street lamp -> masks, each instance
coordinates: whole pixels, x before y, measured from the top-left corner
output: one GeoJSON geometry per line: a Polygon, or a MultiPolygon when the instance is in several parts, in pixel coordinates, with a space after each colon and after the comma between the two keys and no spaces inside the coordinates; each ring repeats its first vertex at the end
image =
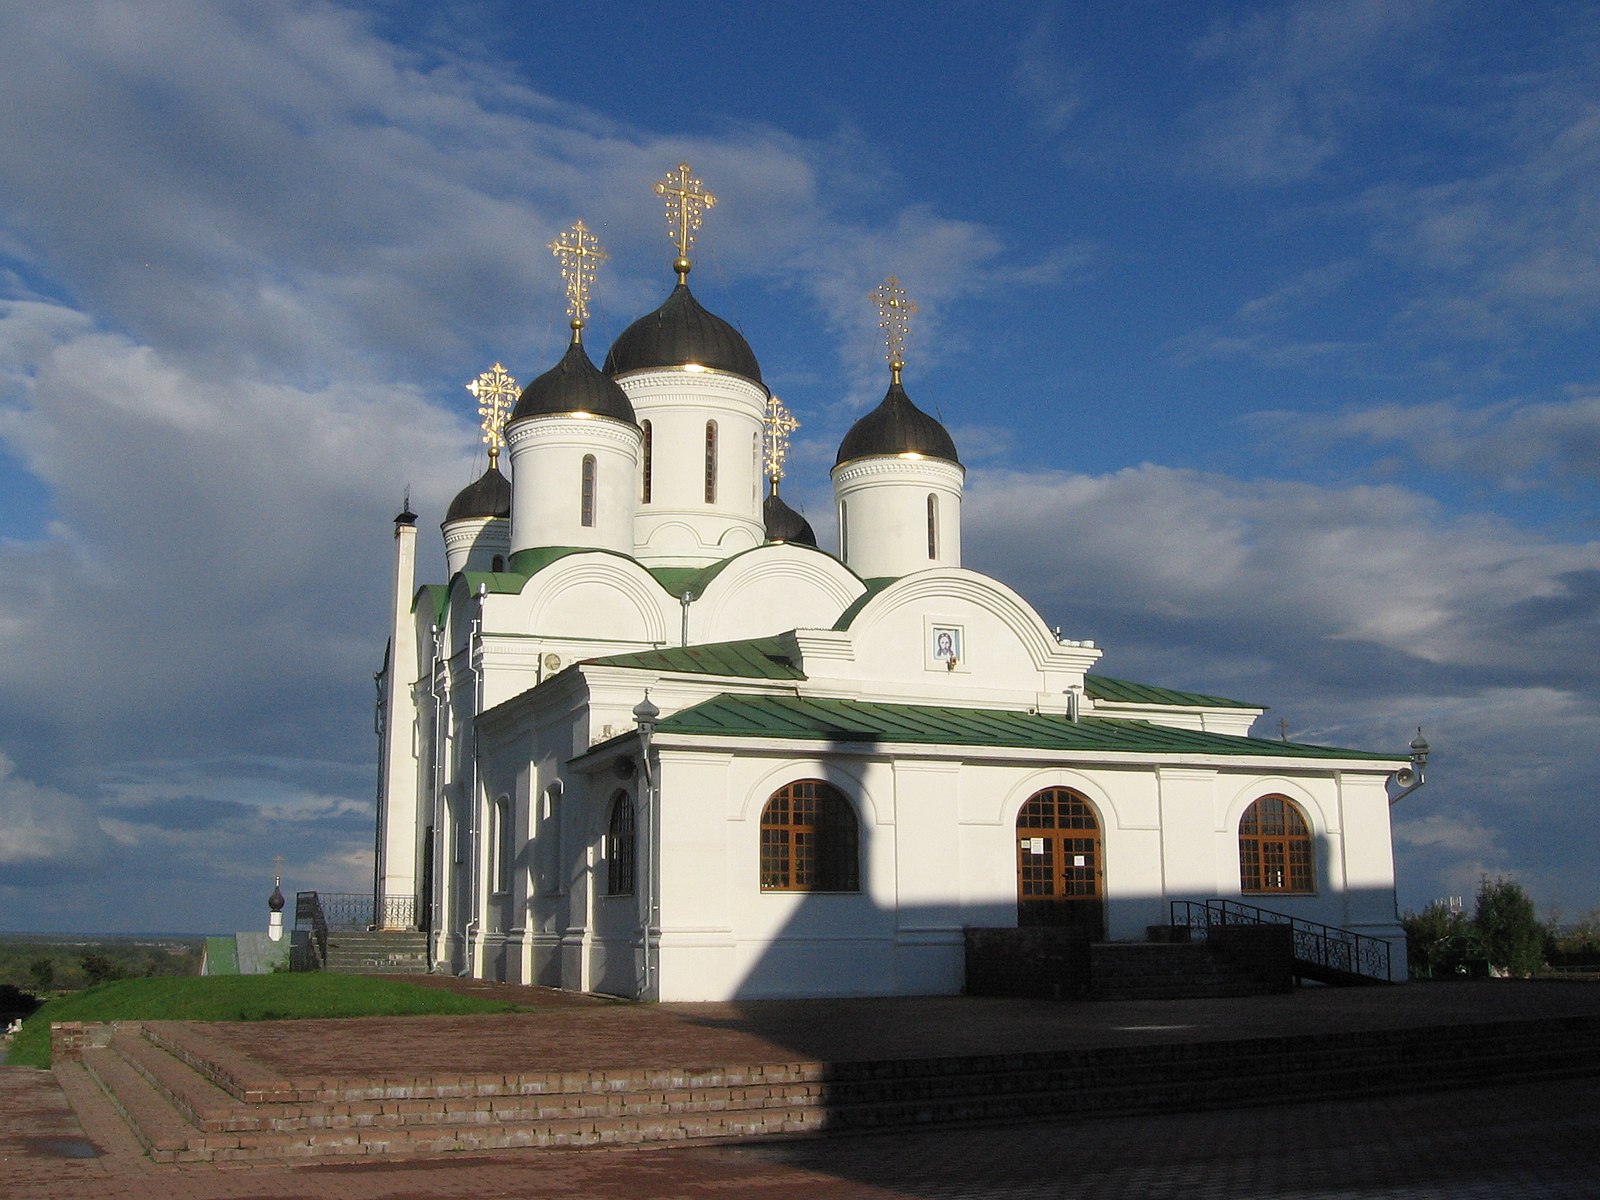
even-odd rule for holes
{"type": "Polygon", "coordinates": [[[659,831],[654,775],[651,754],[653,737],[661,709],[650,701],[647,688],[643,700],[632,709],[640,740],[644,784],[646,851],[645,905],[643,939],[644,956],[643,991],[651,989],[655,974],[652,964],[652,931],[659,935],[658,887],[659,831]]]}

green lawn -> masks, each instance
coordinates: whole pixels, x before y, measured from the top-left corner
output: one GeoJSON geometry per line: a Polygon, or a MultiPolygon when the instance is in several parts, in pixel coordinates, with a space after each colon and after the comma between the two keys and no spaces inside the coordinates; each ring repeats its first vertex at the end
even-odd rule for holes
{"type": "Polygon", "coordinates": [[[312,972],[254,976],[158,977],[107,982],[50,1001],[25,1021],[12,1043],[9,1065],[50,1066],[49,1027],[52,1022],[73,1021],[96,1022],[127,1019],[248,1020],[472,1013],[516,1011],[516,1006],[385,979],[312,972]]]}

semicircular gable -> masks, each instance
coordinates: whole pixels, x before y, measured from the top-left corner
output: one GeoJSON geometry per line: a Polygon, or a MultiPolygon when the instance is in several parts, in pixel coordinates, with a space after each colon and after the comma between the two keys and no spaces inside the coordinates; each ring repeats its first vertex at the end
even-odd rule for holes
{"type": "Polygon", "coordinates": [[[947,568],[922,571],[889,584],[866,602],[850,621],[847,629],[858,648],[873,642],[878,631],[905,623],[907,610],[914,610],[920,622],[924,614],[934,617],[947,616],[957,620],[963,611],[987,615],[995,624],[1009,632],[1035,668],[1044,669],[1061,646],[1040,614],[1017,593],[994,578],[962,568],[947,568]]]}
{"type": "Polygon", "coordinates": [[[633,561],[609,554],[579,554],[560,559],[529,580],[520,597],[527,605],[525,631],[551,637],[591,638],[601,630],[607,639],[665,643],[669,624],[668,604],[677,611],[645,569],[633,561]]]}
{"type": "Polygon", "coordinates": [[[734,557],[707,585],[691,611],[695,641],[717,642],[764,636],[797,628],[828,628],[865,589],[858,577],[829,554],[788,544],[767,544],[734,557]]]}

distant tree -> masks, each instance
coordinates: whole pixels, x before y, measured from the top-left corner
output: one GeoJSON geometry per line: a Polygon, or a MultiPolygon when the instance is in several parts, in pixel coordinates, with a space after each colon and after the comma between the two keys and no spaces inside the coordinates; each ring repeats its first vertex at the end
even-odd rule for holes
{"type": "Polygon", "coordinates": [[[1422,978],[1436,978],[1465,972],[1470,961],[1483,962],[1474,929],[1464,913],[1442,901],[1435,901],[1419,913],[1407,913],[1401,918],[1407,937],[1408,965],[1411,975],[1422,978]]]}
{"type": "Polygon", "coordinates": [[[1517,976],[1529,976],[1539,968],[1542,962],[1544,930],[1537,918],[1534,904],[1521,885],[1507,878],[1483,876],[1477,894],[1473,925],[1491,966],[1500,972],[1517,976]]]}
{"type": "Polygon", "coordinates": [[[28,971],[29,978],[35,991],[41,993],[51,990],[55,980],[55,964],[50,958],[39,958],[34,960],[29,964],[28,971]]]}
{"type": "Polygon", "coordinates": [[[106,955],[97,951],[85,951],[80,957],[80,965],[87,982],[90,986],[106,981],[124,978],[124,971],[116,962],[106,955]]]}

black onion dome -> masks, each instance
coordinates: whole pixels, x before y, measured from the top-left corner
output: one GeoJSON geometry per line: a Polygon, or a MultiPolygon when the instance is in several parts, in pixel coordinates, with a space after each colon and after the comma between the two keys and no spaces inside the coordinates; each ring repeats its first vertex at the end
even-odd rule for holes
{"type": "Polygon", "coordinates": [[[808,521],[785,502],[775,491],[766,496],[763,507],[766,540],[770,542],[786,542],[817,546],[816,536],[808,521]]]}
{"type": "Polygon", "coordinates": [[[507,424],[529,417],[583,413],[611,418],[636,425],[636,416],[630,401],[621,387],[595,367],[581,343],[573,341],[557,366],[534,379],[523,391],[507,424]]]}
{"type": "Polygon", "coordinates": [[[616,339],[605,362],[605,373],[614,376],[637,370],[693,364],[737,374],[760,384],[760,367],[747,341],[732,325],[703,308],[682,281],[656,311],[634,322],[616,339]]]}
{"type": "Polygon", "coordinates": [[[846,434],[839,448],[836,466],[861,458],[913,454],[946,460],[960,465],[953,440],[940,422],[914,405],[898,381],[892,383],[882,403],[857,421],[846,434]]]}
{"type": "Polygon", "coordinates": [[[268,904],[270,911],[277,913],[281,913],[286,905],[286,900],[281,890],[281,886],[276,883],[274,889],[269,897],[268,904]]]}
{"type": "Polygon", "coordinates": [[[482,518],[510,518],[511,484],[495,465],[491,465],[481,477],[458,494],[447,509],[445,524],[460,520],[482,518]]]}

